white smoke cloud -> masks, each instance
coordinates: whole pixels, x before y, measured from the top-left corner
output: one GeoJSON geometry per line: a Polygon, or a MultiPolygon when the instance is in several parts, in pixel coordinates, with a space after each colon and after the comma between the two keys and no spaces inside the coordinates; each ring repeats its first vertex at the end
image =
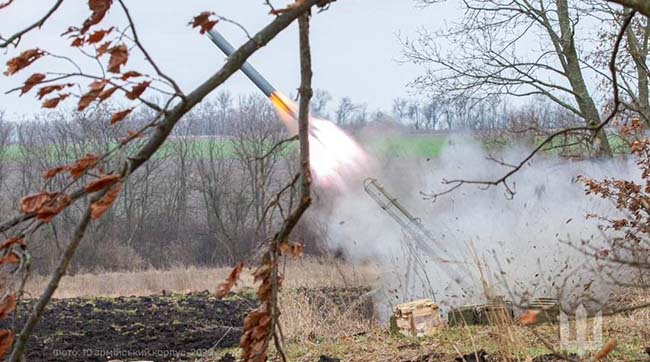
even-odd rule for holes
{"type": "MultiPolygon", "coordinates": [[[[352,186],[334,202],[333,209],[326,212],[312,211],[312,215],[327,222],[331,247],[341,248],[353,259],[375,261],[382,269],[385,302],[398,302],[420,298],[434,298],[442,307],[484,302],[484,292],[476,261],[478,257],[495,294],[505,295],[517,301],[526,294],[532,297],[558,297],[558,290],[576,296],[588,289],[597,298],[604,299],[614,290],[591,271],[588,258],[567,244],[589,240],[596,245],[602,242],[604,237],[597,227],[597,221],[584,217],[588,214],[610,215],[617,212],[610,202],[585,195],[583,185],[576,180],[578,174],[597,179],[612,177],[638,180],[640,176],[634,164],[622,159],[603,161],[571,161],[553,157],[538,157],[512,177],[509,182],[516,191],[515,197],[509,200],[503,186],[484,188],[468,184],[434,201],[425,199],[421,193],[442,192],[450,186],[441,184],[441,179],[495,180],[510,169],[485,158],[489,155],[479,143],[468,138],[456,137],[449,140],[440,157],[430,160],[388,156],[370,176],[375,178],[432,232],[442,258],[465,263],[460,264],[435,262],[425,255],[420,255],[424,268],[411,268],[419,263],[408,250],[409,243],[399,225],[365,193],[361,182],[352,186]]],[[[515,164],[530,151],[524,147],[512,147],[493,157],[515,164]]]]}

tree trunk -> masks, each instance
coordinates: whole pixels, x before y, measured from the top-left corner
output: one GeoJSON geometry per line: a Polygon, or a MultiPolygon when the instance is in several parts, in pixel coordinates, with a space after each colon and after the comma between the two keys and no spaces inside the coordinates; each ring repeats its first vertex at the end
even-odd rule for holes
{"type": "MultiPolygon", "coordinates": [[[[563,64],[567,78],[575,95],[576,101],[587,126],[591,127],[595,127],[599,125],[601,121],[599,112],[587,88],[582,71],[579,58],[574,41],[574,34],[572,26],[568,7],[567,0],[556,0],[561,36],[562,55],[566,61],[563,64]]],[[[594,136],[593,148],[596,156],[612,157],[612,151],[604,128],[594,136]]]]}
{"type": "Polygon", "coordinates": [[[650,126],[650,100],[649,81],[647,72],[645,70],[647,58],[647,39],[650,33],[650,21],[643,32],[643,43],[640,43],[632,26],[628,27],[627,32],[627,37],[630,53],[632,56],[635,66],[637,74],[637,79],[638,93],[635,101],[638,112],[646,125],[646,126],[650,126]]]}

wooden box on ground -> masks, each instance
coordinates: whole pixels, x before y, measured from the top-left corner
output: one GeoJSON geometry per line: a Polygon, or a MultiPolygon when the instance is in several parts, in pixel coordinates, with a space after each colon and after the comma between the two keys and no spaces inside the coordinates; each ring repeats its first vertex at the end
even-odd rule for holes
{"type": "Polygon", "coordinates": [[[394,314],[391,320],[391,329],[396,329],[405,335],[412,336],[423,336],[432,334],[436,330],[443,326],[439,307],[432,301],[427,299],[423,299],[401,304],[394,307],[394,314]]]}

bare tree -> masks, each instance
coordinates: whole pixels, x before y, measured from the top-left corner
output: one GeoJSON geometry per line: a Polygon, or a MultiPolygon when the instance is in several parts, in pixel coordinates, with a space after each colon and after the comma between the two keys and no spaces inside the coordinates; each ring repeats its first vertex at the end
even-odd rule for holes
{"type": "MultiPolygon", "coordinates": [[[[301,17],[301,65],[303,76],[299,125],[302,183],[302,196],[298,209],[286,218],[280,227],[272,253],[277,255],[311,201],[310,186],[307,114],[311,97],[311,62],[308,46],[308,13],[313,6],[326,7],[330,0],[307,0],[299,1],[284,9],[271,9],[276,16],[272,21],[232,54],[221,68],[192,91],[186,93],[158,65],[141,42],[136,26],[124,1],[97,0],[88,3],[90,14],[80,27],[71,26],[66,34],[74,38],[72,46],[89,50],[79,56],[94,58],[98,69],[84,70],[70,58],[56,58],[66,62],[72,62],[74,71],[60,73],[52,72],[32,74],[23,85],[15,90],[25,93],[38,86],[40,98],[49,94],[42,104],[47,109],[55,108],[73,94],[78,97],[77,110],[82,111],[90,107],[96,107],[114,94],[125,94],[126,98],[153,111],[153,117],[143,126],[130,132],[116,144],[107,145],[108,151],[100,155],[89,154],[73,162],[47,170],[43,176],[48,179],[65,174],[69,175],[65,187],[44,190],[21,199],[19,214],[9,217],[0,224],[0,231],[9,237],[4,244],[5,263],[16,263],[27,258],[24,246],[32,235],[58,215],[77,204],[84,205],[45,290],[39,298],[16,339],[8,361],[15,362],[22,361],[28,341],[70,264],[93,220],[100,219],[117,200],[127,179],[150,160],[168,139],[180,120],[239,69],[251,55],[270,41],[297,19],[301,17]],[[114,27],[101,30],[94,28],[101,23],[112,6],[118,7],[128,24],[125,30],[113,33],[114,27]],[[147,62],[146,76],[136,71],[123,71],[122,66],[127,63],[131,52],[138,52],[147,62]],[[165,99],[159,104],[143,97],[147,89],[159,92],[165,99]],[[107,38],[111,40],[105,45],[95,46],[97,37],[107,38]],[[144,138],[133,150],[127,149],[135,139],[144,138]],[[110,54],[108,61],[102,62],[101,56],[110,54]],[[146,77],[138,82],[129,79],[146,77]],[[92,36],[88,36],[91,29],[95,31],[92,36]],[[109,73],[120,75],[109,77],[109,73]]],[[[54,54],[38,48],[25,50],[7,62],[8,67],[4,74],[10,76],[28,67],[40,58],[54,54]]],[[[41,27],[53,14],[57,14],[62,0],[58,0],[36,23],[15,32],[7,38],[0,39],[0,47],[20,46],[20,38],[29,32],[41,27]]],[[[216,25],[211,12],[205,12],[193,18],[192,25],[204,33],[216,25]]],[[[104,127],[121,122],[133,111],[134,106],[115,113],[104,127]]],[[[256,354],[244,359],[263,362],[268,340],[261,346],[255,346],[256,354]]],[[[277,271],[272,276],[264,277],[264,287],[270,287],[273,279],[274,296],[277,294],[277,271]]],[[[268,334],[276,332],[276,324],[257,326],[256,333],[268,334]]],[[[272,299],[270,314],[277,321],[276,298],[272,299]]],[[[14,339],[12,333],[3,333],[4,338],[14,339]]],[[[29,273],[25,268],[19,268],[18,272],[29,273]]],[[[2,346],[12,344],[4,340],[2,346]]],[[[11,5],[11,1],[0,8],[11,5]]]]}
{"type": "Polygon", "coordinates": [[[418,99],[409,100],[401,98],[398,98],[393,101],[392,111],[394,116],[398,118],[402,122],[408,122],[416,130],[432,130],[437,128],[438,123],[442,117],[444,107],[437,97],[426,100],[416,100],[418,99]]]}
{"type": "MultiPolygon", "coordinates": [[[[650,50],[650,23],[647,17],[639,16],[633,19],[622,40],[622,45],[625,50],[619,57],[617,72],[617,82],[622,94],[620,101],[627,114],[643,120],[645,124],[650,125],[650,81],[647,61],[650,50]]],[[[583,11],[584,16],[591,16],[600,22],[601,26],[599,30],[597,47],[592,56],[594,64],[584,63],[603,77],[605,87],[609,87],[612,81],[611,75],[600,70],[606,65],[611,51],[610,42],[615,39],[620,28],[631,10],[600,1],[593,0],[585,3],[583,11]]]]}
{"type": "MultiPolygon", "coordinates": [[[[409,61],[426,66],[426,74],[414,80],[413,85],[419,89],[433,94],[461,96],[480,99],[492,95],[523,97],[534,95],[543,95],[581,117],[587,126],[593,128],[594,152],[598,155],[611,156],[611,148],[605,131],[602,127],[596,128],[602,121],[593,94],[587,85],[582,67],[585,57],[576,45],[581,30],[577,10],[570,8],[567,0],[546,0],[535,2],[524,0],[503,1],[499,0],[470,0],[463,2],[467,12],[462,22],[445,31],[439,32],[423,31],[417,41],[404,40],[405,56],[409,61]],[[541,34],[547,45],[534,52],[528,44],[533,38],[538,43],[541,34]],[[447,51],[442,51],[441,38],[450,44],[447,51]]],[[[423,4],[437,1],[422,0],[423,4]]]]}
{"type": "Polygon", "coordinates": [[[277,120],[273,110],[264,99],[254,96],[241,98],[237,107],[222,102],[209,112],[201,114],[201,119],[216,123],[226,122],[229,135],[216,136],[206,139],[195,153],[197,175],[195,185],[205,205],[204,210],[211,234],[216,245],[211,254],[211,260],[215,261],[218,256],[216,252],[225,250],[231,261],[245,259],[258,241],[268,237],[268,231],[277,219],[273,213],[267,211],[267,205],[282,186],[287,177],[282,161],[287,158],[290,151],[287,147],[272,147],[287,137],[286,130],[277,120]],[[230,110],[223,120],[221,116],[223,106],[230,110]]]}
{"type": "MultiPolygon", "coordinates": [[[[13,125],[5,120],[5,116],[3,111],[0,111],[0,194],[7,177],[6,165],[10,156],[11,135],[13,130],[13,125]]],[[[3,195],[0,195],[0,212],[5,212],[9,211],[4,208],[5,201],[3,195]]]]}
{"type": "Polygon", "coordinates": [[[403,98],[395,98],[393,101],[392,108],[392,112],[395,117],[401,122],[406,116],[408,111],[408,105],[409,101],[407,99],[403,98]]]}
{"type": "Polygon", "coordinates": [[[322,89],[318,89],[314,92],[314,96],[311,102],[310,108],[312,113],[317,116],[323,118],[329,118],[329,114],[328,109],[329,104],[332,100],[332,97],[330,93],[322,89]]]}
{"type": "Polygon", "coordinates": [[[352,101],[350,97],[343,97],[340,101],[338,106],[335,112],[335,117],[336,121],[339,126],[344,126],[349,125],[352,120],[353,115],[356,111],[357,107],[352,101]]]}

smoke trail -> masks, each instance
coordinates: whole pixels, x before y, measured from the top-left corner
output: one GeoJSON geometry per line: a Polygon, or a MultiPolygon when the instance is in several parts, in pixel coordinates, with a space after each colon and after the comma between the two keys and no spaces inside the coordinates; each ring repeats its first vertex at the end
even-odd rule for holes
{"type": "MultiPolygon", "coordinates": [[[[472,186],[466,186],[433,202],[423,198],[420,192],[442,191],[447,187],[441,184],[441,179],[497,179],[509,169],[486,159],[487,155],[479,143],[468,138],[452,137],[439,158],[429,160],[389,156],[382,160],[372,176],[380,180],[389,191],[430,229],[436,239],[447,248],[449,255],[444,256],[464,263],[435,263],[423,257],[425,266],[418,274],[413,266],[417,263],[400,227],[364,192],[361,184],[349,187],[347,193],[335,200],[331,211],[314,210],[311,215],[326,220],[332,247],[341,248],[353,259],[375,261],[382,269],[387,302],[398,302],[421,297],[433,297],[443,306],[485,302],[483,289],[476,264],[478,259],[484,262],[494,293],[516,298],[528,295],[532,297],[554,297],[565,293],[564,298],[578,298],[587,287],[592,296],[604,300],[612,290],[611,286],[601,282],[591,270],[588,258],[566,243],[588,241],[596,245],[604,240],[595,220],[585,218],[587,214],[613,215],[617,211],[609,202],[584,195],[584,187],[575,180],[579,174],[594,178],[613,177],[638,180],[640,176],[633,163],[623,160],[573,162],[556,158],[538,158],[512,178],[517,193],[513,199],[506,198],[503,187],[493,187],[486,190],[472,186]],[[455,270],[465,277],[460,281],[449,278],[448,270],[455,270]]],[[[523,147],[513,147],[501,153],[503,160],[515,162],[530,150],[523,147]]]]}

